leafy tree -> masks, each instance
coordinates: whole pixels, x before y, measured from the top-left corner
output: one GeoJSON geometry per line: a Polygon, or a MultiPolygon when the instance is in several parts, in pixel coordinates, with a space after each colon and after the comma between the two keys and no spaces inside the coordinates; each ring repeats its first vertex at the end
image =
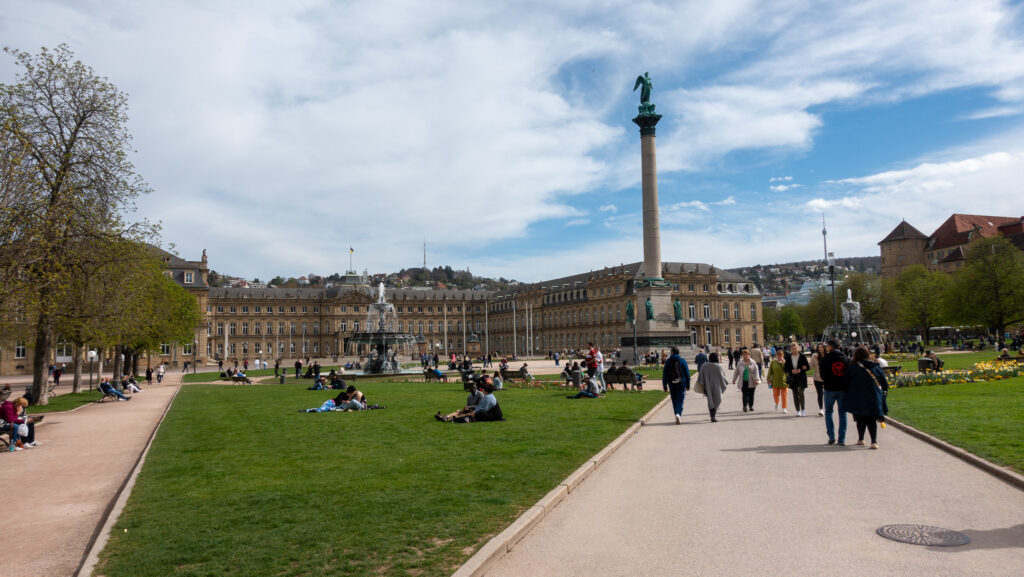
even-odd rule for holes
{"type": "Polygon", "coordinates": [[[947,274],[929,270],[922,264],[908,266],[893,284],[898,304],[898,319],[905,326],[922,330],[925,338],[925,342],[930,342],[930,327],[944,322],[944,300],[952,279],[947,274]]]}
{"type": "Polygon", "coordinates": [[[79,253],[74,246],[85,238],[136,238],[155,232],[146,224],[124,225],[121,215],[132,207],[136,196],[150,191],[128,159],[131,138],[127,131],[127,98],[117,87],[77,60],[65,44],[51,51],[44,49],[36,55],[5,47],[22,70],[15,84],[0,86],[0,143],[24,153],[18,171],[18,182],[23,183],[22,202],[16,209],[21,227],[9,238],[25,256],[17,271],[8,271],[31,288],[18,296],[34,326],[33,395],[43,404],[47,361],[53,342],[55,316],[63,284],[75,282],[70,265],[79,253]]]}
{"type": "Polygon", "coordinates": [[[779,320],[780,312],[775,308],[767,307],[762,307],[762,313],[763,333],[765,341],[773,340],[776,336],[781,334],[782,330],[779,320]]]}
{"type": "Polygon", "coordinates": [[[801,319],[797,311],[792,307],[786,307],[779,313],[779,327],[781,334],[785,337],[792,335],[801,335],[804,331],[804,327],[801,319]]]}
{"type": "Polygon", "coordinates": [[[956,275],[947,299],[947,309],[951,318],[966,324],[983,324],[1001,337],[1007,327],[1024,322],[1024,254],[1005,237],[978,239],[970,245],[965,266],[956,275]]]}

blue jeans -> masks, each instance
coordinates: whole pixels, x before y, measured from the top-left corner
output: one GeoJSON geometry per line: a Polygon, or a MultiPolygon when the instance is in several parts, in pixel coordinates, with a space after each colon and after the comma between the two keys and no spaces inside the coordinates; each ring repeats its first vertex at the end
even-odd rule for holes
{"type": "Polygon", "coordinates": [[[845,443],[845,438],[847,426],[847,416],[845,410],[845,391],[840,391],[824,390],[825,412],[825,419],[827,435],[830,440],[836,440],[833,421],[832,417],[833,405],[837,405],[839,426],[838,439],[838,443],[845,443]]]}
{"type": "Polygon", "coordinates": [[[669,383],[669,389],[674,415],[682,415],[686,391],[685,385],[681,382],[679,383],[669,383]]]}

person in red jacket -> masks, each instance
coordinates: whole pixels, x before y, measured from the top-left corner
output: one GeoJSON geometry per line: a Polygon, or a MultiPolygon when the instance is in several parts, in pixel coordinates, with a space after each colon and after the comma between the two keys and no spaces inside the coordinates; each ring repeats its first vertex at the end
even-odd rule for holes
{"type": "Polygon", "coordinates": [[[0,404],[0,419],[8,423],[11,428],[9,451],[13,451],[22,450],[23,447],[31,448],[36,446],[34,435],[34,426],[35,418],[24,416],[23,412],[28,405],[28,400],[23,397],[21,397],[13,401],[5,401],[0,404]],[[28,435],[23,437],[18,434],[18,427],[22,424],[27,424],[28,428],[28,435]],[[19,439],[22,443],[19,447],[19,439]]]}

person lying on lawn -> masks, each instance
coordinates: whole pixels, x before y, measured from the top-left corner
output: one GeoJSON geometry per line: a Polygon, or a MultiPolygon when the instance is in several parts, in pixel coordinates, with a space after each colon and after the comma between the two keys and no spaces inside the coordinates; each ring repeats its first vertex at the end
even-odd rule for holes
{"type": "Polygon", "coordinates": [[[484,394],[483,398],[471,413],[453,419],[448,422],[458,423],[465,423],[503,420],[503,414],[494,393],[493,383],[484,382],[479,386],[484,394]]]}
{"type": "Polygon", "coordinates": [[[366,408],[366,400],[364,394],[353,385],[349,385],[344,392],[341,393],[334,399],[337,409],[345,411],[350,410],[362,410],[366,408]]]}
{"type": "Polygon", "coordinates": [[[466,416],[472,414],[483,399],[484,395],[479,389],[475,382],[470,382],[467,389],[469,393],[464,407],[454,412],[447,415],[442,415],[440,409],[434,416],[437,421],[449,422],[457,418],[466,416]]]}

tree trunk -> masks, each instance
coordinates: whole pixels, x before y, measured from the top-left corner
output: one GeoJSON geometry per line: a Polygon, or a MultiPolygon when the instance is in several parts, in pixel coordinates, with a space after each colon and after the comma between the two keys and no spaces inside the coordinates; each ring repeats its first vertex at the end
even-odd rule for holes
{"type": "Polygon", "coordinates": [[[33,380],[31,390],[31,394],[34,405],[44,405],[48,403],[46,392],[47,378],[48,374],[47,369],[49,362],[49,355],[51,340],[48,317],[45,313],[41,313],[36,326],[36,336],[33,354],[33,380]]]}
{"type": "Polygon", "coordinates": [[[73,358],[74,377],[73,378],[73,393],[79,393],[81,390],[83,349],[85,347],[79,343],[75,343],[73,358]]]}
{"type": "Polygon", "coordinates": [[[123,373],[124,359],[122,358],[124,349],[122,345],[116,345],[114,349],[113,370],[112,381],[118,382],[123,373]]]}

